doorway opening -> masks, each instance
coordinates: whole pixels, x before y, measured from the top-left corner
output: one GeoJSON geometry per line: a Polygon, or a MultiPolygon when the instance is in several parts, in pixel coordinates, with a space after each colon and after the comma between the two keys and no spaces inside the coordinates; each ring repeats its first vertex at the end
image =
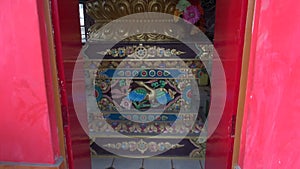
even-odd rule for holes
{"type": "MultiPolygon", "coordinates": [[[[108,1],[80,1],[79,6],[81,33],[81,40],[84,46],[85,66],[85,78],[87,98],[87,110],[91,143],[92,165],[94,169],[100,166],[114,166],[118,169],[121,163],[130,163],[124,168],[182,168],[187,165],[192,165],[188,168],[205,168],[206,142],[199,140],[200,134],[206,132],[204,127],[209,110],[211,89],[209,75],[210,71],[199,57],[199,53],[195,53],[179,40],[160,34],[149,34],[145,33],[127,37],[112,47],[99,60],[99,50],[96,55],[89,51],[93,44],[88,43],[89,39],[95,41],[99,39],[99,30],[114,19],[139,12],[133,11],[118,15],[117,11],[125,4],[128,9],[138,8],[138,4],[126,4],[126,1],[115,4],[108,1]],[[186,65],[196,82],[197,90],[192,88],[192,80],[188,78],[182,79],[178,77],[180,73],[173,70],[184,69],[186,65]],[[192,104],[192,92],[198,92],[199,97],[197,110],[190,111],[192,104]],[[144,49],[147,53],[143,59],[131,57],[136,53],[140,54],[144,49]],[[179,134],[188,130],[185,137],[178,141],[179,134]],[[177,52],[177,56],[168,56],[168,51],[177,52]],[[187,118],[196,119],[192,125],[187,118]],[[113,71],[118,75],[111,75],[108,71],[113,71]],[[181,107],[184,112],[178,116],[181,107]],[[97,107],[92,106],[96,100],[97,107]],[[104,11],[107,9],[111,9],[116,11],[104,11]],[[122,157],[114,155],[119,153],[122,157]],[[154,139],[147,139],[154,136],[154,139]],[[145,158],[149,156],[153,158],[145,158]]],[[[183,19],[189,10],[194,8],[198,11],[189,15],[197,14],[196,19],[193,23],[212,42],[214,37],[215,1],[172,1],[160,8],[164,1],[150,1],[143,3],[138,3],[149,9],[144,12],[161,12],[175,15],[178,11],[183,19]],[[180,12],[182,2],[189,3],[184,10],[180,12]]],[[[203,52],[210,44],[201,44],[199,52],[203,52]]],[[[112,37],[104,37],[103,41],[110,41],[112,37]]],[[[166,19],[162,24],[168,24],[166,19]]],[[[204,39],[201,43],[207,43],[204,39]]],[[[194,34],[192,29],[190,35],[194,34]]],[[[114,29],[110,31],[120,31],[114,29]]]]}
{"type": "MultiPolygon", "coordinates": [[[[186,17],[184,13],[189,11],[187,19],[201,29],[216,47],[224,66],[225,74],[230,74],[226,79],[228,83],[226,106],[220,124],[210,139],[206,142],[199,144],[199,133],[203,133],[203,127],[209,111],[211,94],[211,83],[208,75],[212,70],[204,65],[202,61],[189,58],[199,54],[192,52],[181,42],[171,37],[151,34],[139,34],[127,38],[104,50],[97,50],[93,55],[88,52],[84,55],[86,60],[82,66],[85,76],[85,86],[93,92],[85,92],[85,111],[92,115],[87,117],[90,121],[88,133],[92,134],[89,150],[91,152],[94,168],[116,166],[130,163],[137,165],[137,168],[146,168],[145,166],[157,164],[175,168],[188,165],[195,166],[189,168],[231,168],[231,161],[234,130],[233,131],[237,104],[239,79],[242,54],[243,31],[236,32],[236,30],[243,30],[243,18],[246,13],[246,4],[241,2],[234,3],[209,1],[204,0],[200,1],[193,0],[180,4],[188,1],[174,0],[169,1],[161,0],[124,0],[120,1],[108,0],[93,0],[91,1],[80,1],[77,5],[77,9],[79,8],[81,32],[81,43],[85,46],[92,37],[93,41],[99,37],[99,30],[108,23],[125,15],[136,13],[153,11],[166,13],[181,17],[186,17]],[[188,82],[180,84],[173,76],[169,76],[180,69],[180,63],[173,58],[162,58],[172,56],[172,52],[186,64],[188,68],[192,70],[196,78],[198,94],[202,97],[197,111],[196,122],[191,125],[190,133],[180,143],[172,143],[172,139],[183,129],[179,127],[171,128],[176,112],[176,107],[184,106],[183,101],[189,105],[188,99],[193,100],[189,98],[193,93],[189,88],[188,82]],[[126,141],[109,133],[111,128],[124,135],[132,137],[132,140],[126,141]],[[168,147],[170,150],[150,159],[145,159],[147,153],[157,152],[168,147]],[[170,132],[169,138],[158,138],[149,142],[144,140],[151,136],[170,132]],[[128,157],[134,157],[135,159],[118,158],[113,155],[115,151],[129,153],[128,157]],[[155,113],[160,109],[175,110],[175,112],[165,112],[157,117],[155,113]],[[126,110],[122,115],[114,112],[119,109],[126,110]],[[195,15],[200,15],[196,22],[192,20],[195,15]],[[180,5],[185,5],[185,11],[180,11],[180,5]],[[121,61],[130,55],[132,60],[121,61]],[[99,114],[91,108],[104,111],[99,114]],[[133,77],[132,81],[127,82],[127,77],[133,77]],[[97,106],[90,106],[89,99],[97,106]],[[152,54],[155,58],[144,59],[152,54]],[[101,62],[97,61],[100,56],[104,57],[101,62]],[[235,14],[229,11],[239,9],[235,14]],[[129,69],[135,66],[140,70],[129,69]],[[232,39],[238,35],[241,39],[232,39]],[[171,71],[165,71],[168,65],[171,71]],[[146,112],[149,108],[154,112],[146,112]],[[145,123],[152,119],[153,123],[145,123]],[[121,70],[114,70],[120,66],[121,70]],[[188,7],[195,6],[194,10],[188,7]],[[118,78],[112,79],[115,74],[118,78]],[[136,110],[140,113],[131,113],[136,110]],[[215,29],[215,16],[217,20],[215,29]],[[125,92],[122,87],[126,87],[125,92]]],[[[60,29],[67,35],[71,31],[70,27],[66,29],[60,29]]],[[[202,53],[209,49],[204,46],[199,46],[202,53]]],[[[60,13],[68,12],[61,9],[60,13]]],[[[180,118],[185,119],[190,117],[185,116],[180,118]]],[[[182,127],[189,124],[181,124],[182,127]]],[[[190,30],[192,35],[194,30],[190,30]]],[[[67,16],[63,19],[68,20],[67,16]]],[[[65,51],[69,50],[66,46],[65,51]]]]}

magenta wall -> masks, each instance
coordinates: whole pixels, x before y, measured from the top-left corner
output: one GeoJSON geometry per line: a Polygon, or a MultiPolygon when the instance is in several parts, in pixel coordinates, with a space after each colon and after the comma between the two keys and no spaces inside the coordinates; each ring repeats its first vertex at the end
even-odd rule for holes
{"type": "Polygon", "coordinates": [[[300,103],[300,92],[299,88],[300,84],[300,9],[299,11],[300,1],[296,0],[284,1],[286,0],[257,0],[254,14],[254,21],[251,48],[250,65],[246,98],[245,113],[242,132],[242,140],[241,155],[239,161],[241,168],[246,169],[284,169],[288,168],[293,169],[300,168],[300,103]]]}
{"type": "Polygon", "coordinates": [[[49,100],[53,95],[51,90],[52,82],[48,79],[52,76],[49,67],[50,57],[48,49],[45,20],[41,20],[44,16],[43,5],[42,1],[15,0],[15,1],[5,0],[7,1],[0,1],[0,21],[1,25],[0,34],[0,47],[1,51],[0,68],[0,110],[1,114],[0,123],[0,162],[7,162],[44,163],[53,164],[59,155],[59,149],[57,131],[51,130],[56,128],[53,102],[49,100]]]}

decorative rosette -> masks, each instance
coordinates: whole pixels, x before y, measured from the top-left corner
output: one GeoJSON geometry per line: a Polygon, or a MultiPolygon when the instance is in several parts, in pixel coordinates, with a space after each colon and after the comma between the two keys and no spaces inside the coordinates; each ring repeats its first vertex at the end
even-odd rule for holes
{"type": "Polygon", "coordinates": [[[179,17],[183,18],[186,22],[193,24],[198,27],[199,27],[200,30],[205,31],[205,28],[204,11],[201,5],[200,1],[192,0],[179,0],[178,4],[176,5],[176,9],[174,12],[175,17],[174,18],[177,22],[179,17]]]}

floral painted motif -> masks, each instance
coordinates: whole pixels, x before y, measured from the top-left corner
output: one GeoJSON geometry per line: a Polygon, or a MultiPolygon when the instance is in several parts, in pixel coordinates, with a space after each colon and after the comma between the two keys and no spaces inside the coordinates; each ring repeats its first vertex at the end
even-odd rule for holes
{"type": "MultiPolygon", "coordinates": [[[[187,22],[193,24],[198,27],[201,31],[205,32],[206,31],[205,26],[204,11],[200,2],[201,1],[193,0],[179,0],[179,1],[174,12],[174,19],[176,22],[180,19],[178,18],[181,17],[187,22]]],[[[198,32],[194,29],[192,29],[191,32],[192,35],[198,32]]],[[[193,28],[195,28],[194,26],[193,28]]]]}
{"type": "Polygon", "coordinates": [[[188,22],[194,24],[199,21],[200,17],[200,13],[197,7],[195,6],[190,6],[184,11],[183,16],[183,18],[188,22]]]}
{"type": "Polygon", "coordinates": [[[128,100],[126,96],[125,98],[123,98],[120,104],[121,106],[127,110],[130,110],[131,108],[132,103],[129,99],[128,100]]]}

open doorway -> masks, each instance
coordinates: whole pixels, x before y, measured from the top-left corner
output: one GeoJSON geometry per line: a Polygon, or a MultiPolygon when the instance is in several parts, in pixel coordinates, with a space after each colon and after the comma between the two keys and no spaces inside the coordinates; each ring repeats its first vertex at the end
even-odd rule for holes
{"type": "MultiPolygon", "coordinates": [[[[135,158],[142,157],[146,150],[141,146],[146,146],[148,151],[150,146],[156,151],[165,146],[171,146],[173,149],[162,154],[155,159],[138,159],[132,160],[127,159],[119,161],[122,167],[125,163],[136,164],[138,168],[150,168],[142,165],[151,165],[158,164],[164,168],[178,168],[190,165],[192,166],[188,168],[231,168],[231,154],[233,138],[234,114],[237,104],[238,88],[240,72],[240,65],[242,54],[242,49],[243,31],[236,32],[235,28],[244,29],[242,24],[245,22],[241,19],[245,14],[245,4],[237,2],[234,6],[230,3],[209,1],[192,1],[203,16],[198,22],[211,41],[215,40],[215,44],[224,65],[225,73],[232,73],[230,77],[226,77],[228,82],[227,91],[229,91],[223,118],[214,135],[204,144],[197,144],[197,141],[193,140],[193,133],[181,142],[177,144],[173,144],[165,140],[155,140],[152,142],[146,142],[142,139],[156,132],[168,132],[168,123],[164,122],[156,121],[157,124],[152,124],[148,126],[143,123],[140,125],[135,125],[131,124],[129,118],[152,118],[152,114],[145,116],[136,117],[128,112],[128,118],[120,120],[120,116],[110,113],[106,114],[100,118],[105,116],[110,119],[111,125],[120,132],[126,132],[134,135],[135,141],[130,141],[136,153],[135,158]],[[215,17],[215,11],[219,20],[219,27],[216,28],[216,36],[214,31],[215,17]],[[240,10],[235,13],[229,13],[230,8],[240,10]],[[239,36],[240,39],[234,39],[232,35],[239,36]],[[236,51],[227,51],[230,49],[236,49],[236,51]],[[230,20],[235,22],[230,25],[230,20]],[[238,16],[240,18],[230,18],[238,16]],[[166,130],[159,130],[163,128],[166,130]]],[[[114,150],[123,148],[124,152],[130,150],[130,144],[125,142],[120,138],[107,137],[107,134],[99,137],[95,135],[91,141],[90,148],[86,146],[85,151],[91,151],[95,168],[107,168],[111,165],[117,166],[118,159],[100,145],[95,144],[96,139],[107,140],[102,146],[114,150]]],[[[197,62],[189,61],[189,65],[199,69],[198,87],[202,92],[203,98],[198,110],[197,123],[199,125],[193,128],[197,137],[201,129],[204,121],[207,115],[210,103],[210,82],[208,78],[206,69],[201,62],[197,62]]],[[[101,27],[91,26],[95,23],[101,23],[101,15],[99,20],[99,14],[112,19],[110,16],[116,15],[118,11],[108,11],[113,9],[118,9],[123,6],[114,6],[117,4],[123,4],[113,1],[91,1],[88,8],[90,14],[94,14],[94,20],[87,19],[83,23],[87,24],[87,20],[94,32],[101,27]],[[107,9],[108,13],[101,13],[107,9]]],[[[149,96],[152,91],[158,91],[156,87],[151,89],[152,83],[167,83],[163,91],[169,91],[169,95],[173,95],[172,99],[176,99],[176,90],[179,84],[174,84],[171,78],[163,81],[159,78],[150,82],[144,80],[140,80],[129,84],[130,90],[149,96]]],[[[171,48],[170,41],[142,41],[133,37],[130,41],[126,41],[126,47],[119,44],[114,48],[110,48],[110,55],[114,55],[118,56],[122,53],[129,47],[144,49],[149,50],[150,46],[154,47],[167,49],[171,48]]],[[[81,48],[77,41],[85,43],[88,38],[88,28],[81,25],[81,38],[69,39],[63,35],[62,41],[66,40],[78,44],[72,47],[73,49],[69,48],[71,44],[63,43],[63,61],[68,64],[74,64],[79,52],[81,48]],[[73,50],[72,57],[67,51],[73,50]],[[75,47],[78,54],[74,50],[75,47]],[[72,62],[70,58],[74,59],[72,62]]],[[[94,87],[98,97],[101,92],[101,97],[97,101],[99,108],[105,110],[110,107],[109,111],[114,109],[115,104],[111,105],[108,100],[112,98],[110,89],[107,95],[104,89],[113,82],[103,83],[108,80],[99,76],[98,81],[94,87]]],[[[64,24],[71,20],[75,21],[76,19],[71,19],[69,14],[73,12],[64,10],[63,5],[58,4],[61,13],[60,18],[67,22],[60,22],[60,33],[70,34],[71,32],[76,33],[76,37],[80,36],[78,29],[74,31],[64,24]]],[[[136,109],[144,111],[151,100],[139,100],[131,99],[130,105],[136,109]]],[[[154,69],[153,71],[145,66],[149,61],[141,64],[145,71],[145,74],[150,75],[151,71],[157,74],[160,69],[154,69]]],[[[112,63],[110,56],[105,55],[109,63],[105,63],[102,67],[112,68],[117,63],[112,63]]],[[[88,66],[93,67],[98,72],[107,72],[107,70],[99,70],[99,66],[93,63],[94,59],[89,61],[88,66]]],[[[86,14],[86,7],[77,3],[77,7],[73,4],[73,9],[82,9],[81,14],[86,14]]],[[[150,0],[146,1],[137,1],[137,10],[144,9],[139,5],[153,2],[150,0]]],[[[167,12],[175,13],[177,1],[167,1],[175,8],[167,12]]],[[[172,113],[158,118],[162,119],[172,119],[172,113]]],[[[133,5],[135,1],[123,1],[129,6],[133,5]]],[[[71,73],[73,66],[70,69],[65,66],[65,73],[71,73]]],[[[122,107],[122,101],[128,97],[120,97],[120,104],[116,106],[122,107]]],[[[122,84],[126,84],[126,81],[120,79],[115,83],[122,84]]],[[[103,130],[102,126],[94,125],[95,130],[103,130]]],[[[74,148],[70,147],[74,154],[78,153],[74,148]]],[[[167,2],[162,0],[161,3],[164,7],[167,2]]],[[[79,17],[78,15],[77,24],[73,23],[79,27],[79,17]]],[[[174,100],[169,100],[163,104],[168,104],[174,100]]],[[[72,126],[73,121],[65,121],[72,126]]],[[[157,60],[153,62],[163,62],[163,60],[157,60]]],[[[176,50],[186,50],[180,47],[176,50]]],[[[123,108],[126,108],[125,102],[123,102],[123,108]]],[[[161,2],[156,0],[155,3],[158,4],[161,2]]],[[[86,74],[90,75],[94,70],[86,74]]],[[[175,63],[174,68],[178,69],[175,63]]],[[[174,106],[171,104],[166,107],[174,106]]],[[[136,9],[130,7],[127,9],[136,9]]],[[[76,115],[75,111],[72,116],[76,115]]],[[[72,114],[70,110],[68,113],[72,114]]]]}
{"type": "MultiPolygon", "coordinates": [[[[91,140],[91,147],[93,166],[99,166],[100,162],[113,161],[116,168],[125,160],[132,164],[127,168],[141,168],[140,164],[145,160],[145,168],[154,167],[156,160],[160,160],[161,167],[157,166],[154,168],[172,168],[191,164],[190,168],[204,168],[205,164],[206,142],[198,140],[200,136],[205,137],[203,133],[207,132],[204,127],[209,110],[211,89],[209,76],[211,72],[201,60],[202,56],[212,53],[211,49],[214,33],[215,2],[185,1],[171,1],[167,3],[163,1],[151,1],[128,4],[126,0],[115,3],[108,1],[88,1],[79,4],[79,9],[82,41],[84,45],[83,55],[85,56],[85,72],[87,100],[87,110],[89,121],[89,133],[91,140]],[[144,33],[128,37],[115,44],[107,53],[100,51],[101,46],[118,37],[110,36],[102,36],[101,29],[107,24],[118,19],[129,14],[135,14],[140,12],[132,10],[141,7],[146,12],[160,12],[175,15],[182,12],[181,17],[195,25],[195,29],[200,29],[207,38],[199,41],[196,54],[180,41],[186,33],[182,32],[178,33],[182,36],[175,39],[159,33],[155,34],[144,33]],[[190,100],[193,92],[199,92],[199,104],[196,110],[191,110],[193,105],[190,100]],[[193,73],[192,77],[185,76],[183,81],[179,76],[185,73],[185,68],[193,73]],[[197,9],[190,14],[196,16],[193,18],[185,18],[190,9],[197,9]],[[94,51],[96,41],[102,41],[101,45],[94,51]],[[122,8],[127,8],[123,14],[116,12],[122,8]],[[196,82],[197,89],[192,88],[193,78],[196,82]],[[144,50],[149,53],[143,56],[138,53],[144,50]],[[180,137],[185,130],[189,130],[183,138],[180,137]],[[125,159],[124,157],[131,158],[141,158],[137,160],[125,159]],[[167,54],[168,50],[178,54],[167,54]],[[149,163],[148,155],[154,161],[149,163]],[[117,75],[109,74],[113,70],[117,75]],[[93,107],[95,100],[98,105],[93,107]],[[185,120],[195,118],[195,121],[185,120]],[[181,108],[184,113],[179,114],[181,108]],[[148,137],[155,137],[153,140],[148,137]],[[119,157],[114,154],[119,154],[119,157]]],[[[174,19],[168,20],[162,16],[158,18],[160,26],[175,31],[174,24],[184,26],[174,19]]],[[[113,33],[123,31],[120,36],[128,33],[124,25],[105,28],[105,31],[113,33]]],[[[142,17],[144,23],[149,27],[156,22],[142,17]]],[[[191,36],[196,37],[195,32],[191,29],[186,37],[191,36]]],[[[136,24],[137,17],[133,20],[127,19],[128,24],[136,24]]]]}

